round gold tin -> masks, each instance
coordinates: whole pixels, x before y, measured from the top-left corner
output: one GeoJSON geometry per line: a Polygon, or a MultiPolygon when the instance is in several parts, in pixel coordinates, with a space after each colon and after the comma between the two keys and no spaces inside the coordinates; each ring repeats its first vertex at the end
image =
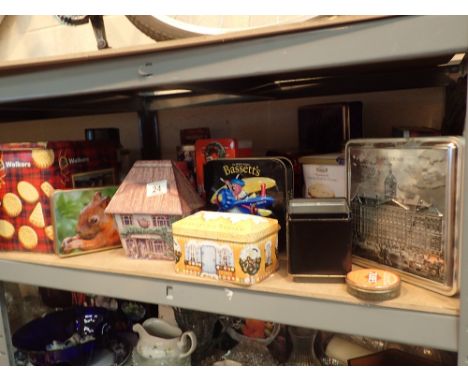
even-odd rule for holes
{"type": "Polygon", "coordinates": [[[397,275],[391,272],[378,269],[362,269],[354,271],[348,273],[346,277],[347,288],[348,292],[358,298],[366,300],[379,301],[387,300],[399,296],[400,292],[400,277],[397,275]]]}

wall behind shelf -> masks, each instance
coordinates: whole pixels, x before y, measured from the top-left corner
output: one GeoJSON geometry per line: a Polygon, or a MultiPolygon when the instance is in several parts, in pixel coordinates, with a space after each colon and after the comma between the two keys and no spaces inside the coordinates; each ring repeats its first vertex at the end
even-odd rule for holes
{"type": "MultiPolygon", "coordinates": [[[[444,112],[444,100],[445,94],[443,88],[420,89],[308,98],[274,101],[161,110],[158,115],[161,135],[162,153],[164,158],[175,159],[180,130],[184,128],[210,127],[213,137],[233,136],[239,139],[248,139],[253,140],[255,155],[263,155],[268,148],[285,149],[297,147],[297,108],[303,105],[343,101],[360,101],[364,102],[363,113],[364,134],[369,137],[389,136],[393,126],[422,126],[436,129],[440,129],[444,112]]],[[[140,147],[140,140],[138,126],[138,117],[136,113],[121,113],[101,115],[6,123],[0,123],[0,142],[57,140],[62,139],[84,139],[85,128],[116,127],[120,129],[121,141],[124,146],[132,151],[132,161],[138,158],[140,147]]]]}
{"type": "Polygon", "coordinates": [[[138,117],[136,113],[121,113],[117,114],[111,114],[65,118],[7,123],[0,124],[0,143],[32,141],[67,140],[84,140],[86,136],[84,132],[86,128],[115,127],[119,128],[121,141],[125,148],[131,151],[130,161],[138,159],[140,150],[140,139],[138,133],[138,117]]]}
{"type": "Polygon", "coordinates": [[[255,155],[264,155],[266,150],[274,148],[294,148],[298,146],[298,131],[297,108],[304,105],[345,101],[363,101],[363,121],[364,133],[366,137],[381,137],[390,136],[393,126],[422,126],[435,129],[440,129],[444,113],[445,92],[443,88],[428,88],[418,89],[333,96],[257,102],[251,103],[196,107],[180,109],[163,110],[159,112],[159,119],[161,131],[162,156],[171,158],[175,157],[175,146],[179,144],[179,131],[184,128],[203,127],[209,127],[213,137],[235,137],[239,139],[249,139],[253,140],[255,155]]]}

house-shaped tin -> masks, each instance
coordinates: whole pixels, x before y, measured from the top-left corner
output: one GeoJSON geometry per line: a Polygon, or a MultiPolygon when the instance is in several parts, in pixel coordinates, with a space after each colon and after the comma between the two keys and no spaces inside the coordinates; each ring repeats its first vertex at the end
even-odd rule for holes
{"type": "Polygon", "coordinates": [[[177,167],[174,161],[166,161],[137,161],[128,174],[107,207],[105,212],[113,214],[118,228],[122,244],[128,256],[133,258],[174,260],[172,230],[170,224],[202,208],[204,203],[183,173],[177,167]]]}

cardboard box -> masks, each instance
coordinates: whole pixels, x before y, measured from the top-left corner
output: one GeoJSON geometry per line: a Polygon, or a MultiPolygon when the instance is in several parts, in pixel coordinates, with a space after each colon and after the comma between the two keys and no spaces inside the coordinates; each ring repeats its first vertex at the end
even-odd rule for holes
{"type": "Polygon", "coordinates": [[[277,220],[263,217],[244,214],[206,211],[202,211],[173,223],[172,228],[176,261],[176,271],[198,276],[211,278],[249,285],[259,282],[278,269],[278,236],[279,226],[277,220]]]}
{"type": "Polygon", "coordinates": [[[299,158],[299,162],[303,164],[304,190],[304,198],[339,198],[346,197],[346,168],[343,154],[338,153],[336,154],[327,154],[307,156],[299,158]]]}
{"type": "Polygon", "coordinates": [[[113,145],[81,141],[73,142],[62,142],[20,143],[0,144],[0,199],[2,204],[0,212],[0,251],[12,251],[16,250],[49,253],[53,253],[53,231],[49,198],[55,189],[77,188],[110,185],[115,184],[115,176],[117,169],[117,148],[113,145]]]}

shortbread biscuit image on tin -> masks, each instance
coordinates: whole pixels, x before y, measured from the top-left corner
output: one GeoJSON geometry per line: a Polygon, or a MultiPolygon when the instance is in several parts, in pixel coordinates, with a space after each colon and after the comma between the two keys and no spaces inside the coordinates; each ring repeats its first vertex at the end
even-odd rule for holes
{"type": "Polygon", "coordinates": [[[6,220],[2,219],[0,219],[0,237],[8,240],[13,238],[15,232],[15,228],[14,227],[11,223],[6,220]]]}
{"type": "Polygon", "coordinates": [[[12,193],[6,193],[3,198],[3,209],[9,217],[16,217],[21,213],[22,209],[22,204],[21,200],[16,194],[12,193]]]}
{"type": "Polygon", "coordinates": [[[44,169],[50,167],[54,162],[55,157],[54,156],[54,151],[52,150],[40,149],[33,149],[32,152],[32,159],[35,166],[41,169],[44,169]]]}
{"type": "Polygon", "coordinates": [[[334,192],[331,188],[326,185],[322,183],[313,183],[309,186],[308,191],[308,193],[309,197],[314,198],[332,198],[336,197],[334,192]]]}
{"type": "Polygon", "coordinates": [[[45,224],[43,212],[42,208],[41,203],[37,203],[37,204],[34,208],[29,218],[29,222],[34,226],[38,228],[44,228],[45,224]]]}
{"type": "Polygon", "coordinates": [[[40,185],[41,190],[43,191],[46,196],[50,198],[52,195],[55,189],[54,188],[49,182],[45,181],[40,185]]]}
{"type": "Polygon", "coordinates": [[[18,237],[21,245],[26,249],[30,250],[35,248],[38,244],[38,236],[34,230],[34,229],[28,226],[21,226],[19,229],[18,233],[18,237]]]}
{"type": "Polygon", "coordinates": [[[39,193],[35,187],[30,183],[26,181],[20,181],[17,185],[17,189],[19,194],[22,199],[28,203],[34,203],[38,201],[39,197],[39,193]]]}
{"type": "Polygon", "coordinates": [[[54,230],[52,225],[46,226],[44,230],[46,235],[49,240],[54,241],[54,230]]]}

